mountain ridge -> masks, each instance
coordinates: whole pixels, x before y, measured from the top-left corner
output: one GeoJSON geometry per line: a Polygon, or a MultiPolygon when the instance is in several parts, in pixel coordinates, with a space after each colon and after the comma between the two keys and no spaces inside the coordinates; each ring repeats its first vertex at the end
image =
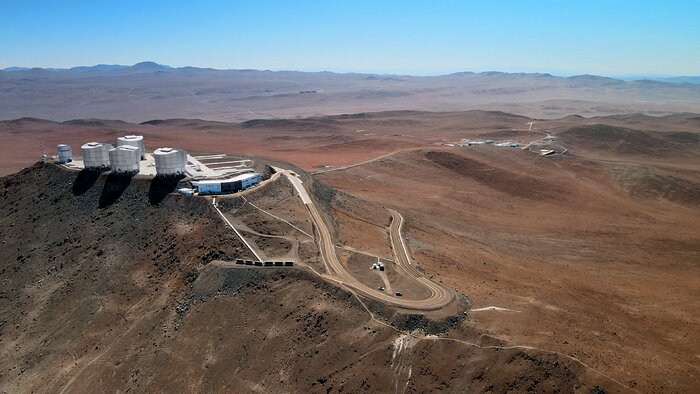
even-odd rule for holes
{"type": "Polygon", "coordinates": [[[142,122],[154,119],[185,118],[240,122],[258,118],[288,118],[399,110],[439,111],[494,110],[535,118],[557,118],[575,113],[584,116],[641,113],[649,115],[664,115],[681,112],[700,112],[700,85],[647,81],[630,81],[587,74],[565,77],[543,73],[463,72],[437,76],[419,76],[383,74],[255,70],[222,70],[192,67],[171,67],[152,62],[143,62],[130,66],[105,64],[61,70],[35,68],[0,71],[0,119],[31,117],[61,121],[86,118],[117,119],[133,122],[142,122]]]}
{"type": "Polygon", "coordinates": [[[492,70],[488,71],[461,71],[449,73],[422,76],[408,73],[357,72],[319,71],[312,71],[284,69],[276,70],[241,68],[222,68],[187,66],[175,67],[151,61],[143,61],[132,65],[112,64],[105,64],[85,65],[66,68],[11,66],[1,69],[0,72],[30,72],[43,71],[66,72],[101,72],[137,70],[144,71],[169,71],[176,72],[187,71],[191,72],[202,71],[241,72],[262,72],[287,73],[356,75],[382,77],[407,77],[422,78],[445,77],[474,76],[474,75],[495,77],[500,76],[513,76],[543,78],[558,78],[574,80],[589,79],[625,82],[631,82],[647,80],[672,84],[700,84],[700,76],[678,76],[662,77],[642,76],[631,78],[621,78],[610,76],[584,73],[565,76],[541,72],[509,72],[492,70]]]}

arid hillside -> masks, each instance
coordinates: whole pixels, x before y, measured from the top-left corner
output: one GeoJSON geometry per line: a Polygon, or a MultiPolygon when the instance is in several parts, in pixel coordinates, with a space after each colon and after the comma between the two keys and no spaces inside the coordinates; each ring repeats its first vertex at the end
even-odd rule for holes
{"type": "MultiPolygon", "coordinates": [[[[366,275],[371,261],[394,258],[389,231],[391,208],[405,217],[403,233],[415,267],[432,280],[467,296],[472,308],[464,322],[436,338],[410,334],[394,319],[390,329],[379,306],[358,300],[315,276],[285,274],[299,283],[299,294],[289,289],[289,282],[263,278],[259,296],[271,286],[296,295],[278,309],[264,309],[276,327],[287,327],[291,305],[334,310],[339,323],[327,340],[371,346],[357,350],[356,364],[336,367],[323,349],[276,334],[284,343],[274,349],[289,349],[300,343],[334,370],[314,370],[294,383],[284,377],[251,390],[274,390],[284,384],[298,391],[352,388],[356,378],[369,381],[368,391],[386,391],[401,382],[416,391],[435,389],[500,391],[504,389],[545,391],[572,388],[588,391],[598,385],[609,391],[692,392],[700,387],[698,371],[700,283],[700,116],[690,113],[655,117],[637,114],[599,117],[568,116],[547,121],[499,112],[422,112],[398,111],[295,119],[266,119],[235,123],[179,119],[147,121],[141,124],[90,119],[56,122],[28,118],[0,122],[0,144],[11,147],[1,170],[7,174],[34,164],[41,151],[66,142],[76,149],[87,140],[112,141],[122,133],[143,133],[148,150],[163,146],[181,147],[195,153],[225,153],[296,165],[327,215],[340,261],[358,276],[366,275]],[[372,374],[364,362],[395,366],[401,341],[415,339],[411,367],[372,374]],[[365,326],[385,336],[369,345],[346,332],[365,326]],[[513,142],[519,147],[466,144],[486,140],[513,142]],[[306,292],[309,287],[321,289],[319,298],[306,292]],[[514,383],[511,372],[530,380],[514,383]],[[444,365],[430,358],[440,356],[447,360],[444,365]],[[335,370],[354,372],[353,378],[335,370]]],[[[71,329],[63,319],[98,293],[121,300],[117,310],[124,315],[143,316],[151,304],[120,290],[133,280],[171,280],[137,288],[150,297],[163,296],[158,315],[143,323],[155,333],[165,321],[176,325],[176,306],[213,291],[217,302],[227,305],[227,322],[239,322],[239,314],[257,314],[256,303],[230,305],[236,297],[255,299],[250,286],[229,292],[227,267],[216,265],[243,250],[206,204],[164,194],[161,186],[151,198],[149,181],[134,179],[128,184],[109,178],[71,180],[74,175],[41,165],[24,171],[31,183],[18,175],[4,177],[3,236],[9,243],[2,260],[9,265],[0,278],[12,288],[29,290],[3,292],[3,312],[21,323],[2,323],[3,354],[32,371],[37,353],[50,357],[38,346],[46,337],[42,327],[71,329]],[[47,304],[37,293],[37,286],[54,295],[43,275],[60,275],[50,269],[62,253],[86,267],[70,274],[104,280],[115,293],[101,293],[102,283],[85,282],[73,309],[63,309],[46,324],[30,306],[47,304]],[[147,272],[126,278],[102,273],[124,258],[147,272]],[[70,212],[81,220],[55,221],[70,212]],[[89,241],[82,249],[73,248],[83,236],[89,241]],[[173,263],[164,267],[154,264],[162,258],[173,263]],[[39,262],[22,266],[22,258],[39,262]]],[[[227,216],[251,235],[263,237],[259,244],[285,254],[296,247],[312,267],[318,250],[300,234],[291,235],[236,195],[220,203],[227,216]]],[[[308,232],[315,231],[289,184],[279,183],[268,189],[261,188],[243,197],[308,232]]],[[[50,352],[66,369],[75,356],[79,367],[45,376],[61,388],[88,363],[87,371],[101,361],[89,362],[105,347],[92,341],[82,352],[50,352]]],[[[155,341],[147,337],[132,349],[150,344],[166,355],[205,345],[155,341]]],[[[210,301],[188,307],[214,319],[210,301]]],[[[24,374],[2,376],[10,388],[22,386],[24,374]]],[[[181,327],[189,325],[194,333],[205,328],[184,315],[181,327]]],[[[187,341],[169,328],[160,340],[187,341]]],[[[217,379],[202,378],[194,389],[205,389],[217,379]]],[[[251,336],[263,329],[247,321],[251,336]]],[[[112,308],[93,306],[96,315],[112,308]]],[[[73,276],[59,276],[64,287],[73,276]]],[[[149,382],[162,382],[149,373],[149,382]]],[[[328,352],[345,348],[329,345],[328,352]]]]}
{"type": "Polygon", "coordinates": [[[640,115],[593,117],[571,116],[550,120],[541,120],[500,112],[474,111],[444,112],[393,111],[292,119],[260,119],[237,123],[216,122],[191,119],[150,120],[140,124],[114,120],[82,119],[59,122],[30,118],[0,121],[0,145],[9,146],[0,165],[0,174],[9,174],[34,163],[44,154],[55,154],[56,144],[69,143],[77,156],[82,144],[91,141],[115,143],[117,136],[136,133],[144,136],[147,149],[151,150],[164,146],[180,147],[194,153],[218,152],[283,160],[313,172],[353,165],[395,152],[470,139],[512,140],[523,144],[542,139],[546,133],[570,135],[562,140],[577,155],[597,155],[596,147],[606,150],[598,157],[607,160],[617,160],[613,138],[620,143],[620,134],[632,132],[649,136],[649,140],[639,139],[627,140],[620,149],[637,150],[639,154],[630,157],[634,161],[671,163],[676,162],[692,163],[700,154],[700,147],[697,137],[700,126],[700,114],[678,114],[659,117],[640,115]],[[661,157],[645,153],[659,149],[655,145],[660,141],[674,151],[661,157]],[[610,131],[618,136],[604,137],[610,131]],[[529,131],[529,124],[535,120],[534,127],[529,131]]]}
{"type": "MultiPolygon", "coordinates": [[[[417,262],[438,281],[469,295],[475,309],[487,308],[471,314],[476,324],[492,335],[512,343],[548,349],[569,355],[640,392],[688,392],[700,387],[697,363],[700,287],[700,172],[683,164],[661,166],[623,161],[597,161],[565,155],[546,158],[518,149],[484,146],[467,148],[429,148],[403,152],[356,167],[319,174],[317,178],[345,193],[406,212],[409,244],[417,262]]],[[[367,226],[353,218],[344,220],[343,242],[355,248],[370,244],[363,242],[367,226]]],[[[686,151],[682,157],[698,154],[686,151]]]]}
{"type": "Polygon", "coordinates": [[[470,320],[459,319],[432,337],[410,329],[421,321],[411,318],[397,325],[385,319],[389,311],[380,305],[368,302],[301,269],[231,269],[218,261],[249,257],[237,239],[219,220],[207,199],[164,194],[161,185],[140,177],[126,181],[103,175],[89,180],[49,164],[40,164],[1,179],[0,225],[3,242],[0,259],[0,356],[4,361],[0,376],[0,390],[10,392],[152,391],[351,392],[499,391],[586,392],[608,387],[614,392],[624,387],[562,355],[513,346],[482,333],[470,320]]]}

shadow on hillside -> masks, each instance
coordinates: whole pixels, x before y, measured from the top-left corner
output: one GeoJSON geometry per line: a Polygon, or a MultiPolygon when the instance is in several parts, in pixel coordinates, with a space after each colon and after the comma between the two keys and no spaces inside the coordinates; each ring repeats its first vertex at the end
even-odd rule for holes
{"type": "Polygon", "coordinates": [[[72,187],[72,191],[75,196],[81,195],[87,192],[94,185],[101,175],[100,171],[89,170],[83,169],[78,174],[73,183],[72,187]]]}
{"type": "Polygon", "coordinates": [[[129,185],[131,181],[132,176],[128,175],[123,175],[109,174],[106,179],[99,202],[99,208],[105,208],[110,206],[118,200],[129,185]]]}
{"type": "Polygon", "coordinates": [[[175,190],[180,180],[184,178],[184,176],[179,176],[177,177],[155,177],[151,182],[148,194],[149,201],[152,205],[156,205],[163,201],[167,195],[175,190]]]}

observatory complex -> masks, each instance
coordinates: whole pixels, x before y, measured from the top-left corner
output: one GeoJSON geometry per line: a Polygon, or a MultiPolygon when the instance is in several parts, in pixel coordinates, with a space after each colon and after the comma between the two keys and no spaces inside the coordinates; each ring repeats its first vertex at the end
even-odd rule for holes
{"type": "Polygon", "coordinates": [[[261,176],[246,164],[251,160],[227,160],[224,154],[192,157],[185,150],[169,147],[158,148],[152,154],[146,152],[143,135],[127,135],[117,138],[117,146],[101,142],[88,142],[81,146],[82,160],[73,158],[71,147],[65,144],[57,144],[57,162],[65,167],[78,170],[109,171],[114,174],[128,176],[138,175],[164,177],[183,177],[191,181],[192,187],[200,194],[214,195],[234,193],[255,186],[261,182],[261,176]],[[209,166],[201,162],[212,161],[209,166]],[[219,168],[209,168],[217,164],[219,168]]]}

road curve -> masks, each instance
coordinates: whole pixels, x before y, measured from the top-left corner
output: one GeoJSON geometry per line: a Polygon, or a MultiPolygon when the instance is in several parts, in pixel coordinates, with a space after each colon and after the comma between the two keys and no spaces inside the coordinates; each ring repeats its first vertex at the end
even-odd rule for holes
{"type": "Polygon", "coordinates": [[[392,209],[388,209],[392,217],[390,228],[390,238],[394,254],[396,258],[396,262],[405,273],[416,280],[429,290],[434,298],[443,302],[449,303],[453,297],[452,291],[430,280],[422,275],[411,262],[410,254],[401,233],[404,223],[404,219],[400,213],[392,209]]]}
{"type": "Polygon", "coordinates": [[[392,220],[392,228],[390,232],[394,249],[396,253],[400,268],[410,277],[429,290],[430,294],[427,298],[415,300],[394,296],[373,288],[361,282],[349,273],[338,259],[331,232],[321,213],[301,181],[296,175],[286,169],[275,167],[275,170],[288,178],[296,190],[309,213],[317,233],[316,241],[323,261],[325,265],[327,273],[324,277],[330,280],[349,287],[370,298],[402,308],[420,311],[428,311],[440,309],[452,302],[454,295],[451,291],[427,279],[411,265],[407,249],[400,233],[403,223],[403,219],[397,211],[392,211],[392,219],[396,213],[397,220],[392,220]]]}

